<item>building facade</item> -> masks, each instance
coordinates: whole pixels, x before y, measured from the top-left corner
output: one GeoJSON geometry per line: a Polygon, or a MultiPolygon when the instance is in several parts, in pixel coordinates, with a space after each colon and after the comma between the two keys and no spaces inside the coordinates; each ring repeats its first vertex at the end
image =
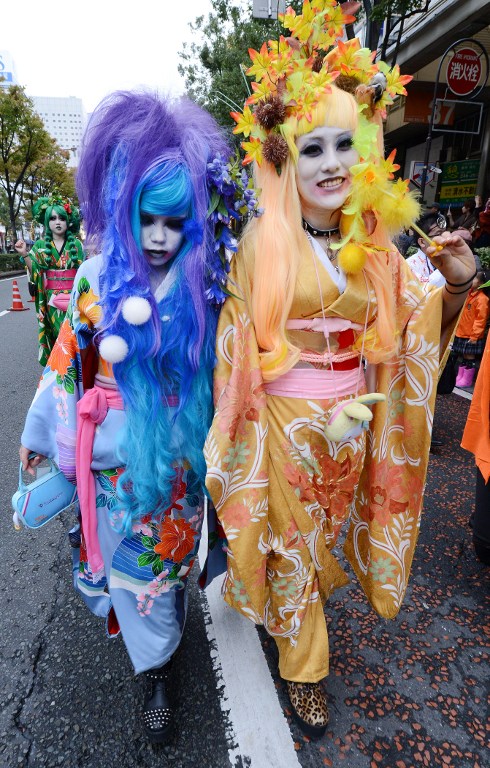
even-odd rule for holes
{"type": "MultiPolygon", "coordinates": [[[[412,74],[414,79],[408,86],[408,96],[398,98],[389,112],[385,128],[385,141],[388,148],[398,148],[397,158],[405,178],[412,178],[413,188],[421,187],[424,164],[428,165],[424,195],[427,205],[437,200],[443,209],[458,209],[465,200],[477,194],[486,200],[490,197],[490,88],[487,81],[490,46],[490,0],[430,0],[427,12],[407,19],[396,60],[403,74],[412,74]]],[[[394,41],[387,51],[386,59],[391,64],[395,46],[394,41]]]]}
{"type": "Polygon", "coordinates": [[[34,106],[36,111],[40,116],[47,131],[57,142],[61,148],[70,152],[69,167],[76,167],[78,163],[81,142],[87,119],[86,113],[81,99],[74,97],[33,97],[34,106]]]}

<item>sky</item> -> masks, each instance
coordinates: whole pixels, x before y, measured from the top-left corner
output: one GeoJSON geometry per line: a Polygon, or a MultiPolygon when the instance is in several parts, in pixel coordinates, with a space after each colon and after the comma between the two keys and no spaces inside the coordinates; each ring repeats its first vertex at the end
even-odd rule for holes
{"type": "Polygon", "coordinates": [[[14,62],[18,83],[25,87],[28,96],[74,96],[82,99],[86,110],[89,114],[105,95],[117,89],[131,89],[142,85],[164,92],[180,93],[184,91],[184,84],[177,71],[182,43],[200,39],[193,35],[188,25],[200,15],[207,15],[211,9],[211,0],[87,0],[66,0],[62,3],[43,3],[38,0],[4,0],[0,17],[0,51],[8,51],[14,62]]]}

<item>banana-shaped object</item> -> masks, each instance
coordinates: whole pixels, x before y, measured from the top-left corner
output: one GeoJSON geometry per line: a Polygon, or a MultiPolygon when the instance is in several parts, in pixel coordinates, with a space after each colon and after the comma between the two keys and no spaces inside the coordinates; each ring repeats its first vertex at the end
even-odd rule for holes
{"type": "Polygon", "coordinates": [[[324,429],[325,436],[330,440],[336,442],[358,436],[363,430],[367,429],[369,423],[373,417],[372,411],[366,406],[386,400],[386,396],[381,393],[371,393],[362,395],[356,398],[344,400],[333,406],[326,414],[326,421],[324,429]]]}

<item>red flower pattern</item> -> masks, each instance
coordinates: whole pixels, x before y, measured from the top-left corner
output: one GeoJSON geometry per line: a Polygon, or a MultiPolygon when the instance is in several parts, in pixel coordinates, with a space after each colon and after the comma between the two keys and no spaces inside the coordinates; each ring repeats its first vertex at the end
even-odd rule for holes
{"type": "Polygon", "coordinates": [[[191,525],[184,519],[179,519],[173,520],[169,517],[165,517],[160,527],[160,543],[154,546],[154,551],[159,554],[162,560],[169,559],[176,563],[181,562],[184,558],[194,547],[194,542],[195,532],[191,525]]]}

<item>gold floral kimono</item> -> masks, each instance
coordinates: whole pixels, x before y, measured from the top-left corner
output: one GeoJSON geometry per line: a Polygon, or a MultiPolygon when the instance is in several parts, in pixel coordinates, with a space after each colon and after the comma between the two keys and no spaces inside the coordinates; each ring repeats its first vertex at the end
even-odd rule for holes
{"type": "MultiPolygon", "coordinates": [[[[349,581],[332,551],[344,522],[350,521],[344,549],[372,606],[382,617],[393,618],[398,612],[405,592],[417,537],[428,457],[439,366],[442,291],[425,289],[397,252],[391,254],[400,352],[391,362],[378,365],[376,391],[386,394],[386,401],[375,405],[369,430],[357,437],[334,443],[326,439],[320,418],[335,401],[304,399],[266,394],[261,375],[258,347],[246,300],[232,296],[226,300],[219,321],[215,378],[215,417],[204,449],[208,465],[207,486],[228,540],[228,565],[224,588],[225,600],[249,619],[265,626],[278,645],[281,677],[302,682],[316,682],[328,673],[328,642],[323,605],[332,592],[349,581]]],[[[362,327],[375,318],[376,297],[363,273],[348,277],[346,290],[340,295],[322,264],[310,262],[300,267],[290,318],[321,318],[320,279],[325,317],[345,318],[362,327]]],[[[239,296],[247,276],[239,254],[233,265],[231,290],[239,296]]]]}

